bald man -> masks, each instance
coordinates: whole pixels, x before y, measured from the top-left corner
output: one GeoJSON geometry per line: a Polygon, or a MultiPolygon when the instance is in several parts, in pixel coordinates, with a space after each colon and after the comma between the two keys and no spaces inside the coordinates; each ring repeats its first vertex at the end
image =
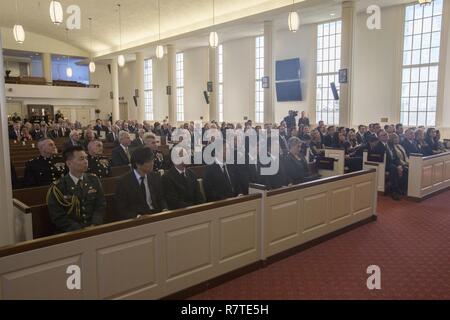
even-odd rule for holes
{"type": "Polygon", "coordinates": [[[50,185],[50,184],[58,179],[68,171],[62,156],[58,155],[55,143],[50,139],[43,139],[38,142],[38,147],[40,155],[37,158],[27,161],[24,176],[24,183],[26,187],[30,187],[50,185]]]}

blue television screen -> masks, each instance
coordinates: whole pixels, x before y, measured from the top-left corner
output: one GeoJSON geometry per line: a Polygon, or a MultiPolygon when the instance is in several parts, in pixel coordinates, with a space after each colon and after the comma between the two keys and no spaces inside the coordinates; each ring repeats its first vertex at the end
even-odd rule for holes
{"type": "Polygon", "coordinates": [[[276,64],[276,81],[292,80],[296,80],[300,79],[300,59],[296,58],[294,59],[285,60],[277,61],[276,64]]]}
{"type": "Polygon", "coordinates": [[[277,101],[281,102],[298,101],[302,101],[301,86],[301,84],[299,80],[295,80],[297,81],[293,81],[277,82],[276,85],[277,97],[277,101]]]}

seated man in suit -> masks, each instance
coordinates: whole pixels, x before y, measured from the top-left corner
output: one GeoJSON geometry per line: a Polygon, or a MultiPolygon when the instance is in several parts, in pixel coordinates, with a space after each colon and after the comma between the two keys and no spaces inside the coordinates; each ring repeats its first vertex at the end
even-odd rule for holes
{"type": "Polygon", "coordinates": [[[401,189],[405,190],[404,184],[405,184],[407,178],[404,169],[394,151],[388,143],[389,139],[388,133],[384,130],[380,130],[378,133],[378,137],[380,141],[373,150],[373,153],[383,154],[382,155],[386,154],[386,170],[389,174],[389,189],[391,196],[394,200],[400,200],[401,189]]]}
{"type": "Polygon", "coordinates": [[[98,176],[100,179],[111,175],[111,166],[108,159],[103,156],[103,145],[102,141],[98,140],[93,140],[88,145],[88,172],[98,176]]]}
{"type": "Polygon", "coordinates": [[[48,137],[54,140],[60,137],[60,131],[59,133],[60,125],[55,123],[51,125],[51,129],[48,132],[48,137]]]}
{"type": "Polygon", "coordinates": [[[20,141],[21,139],[21,126],[20,122],[14,122],[13,126],[9,131],[9,139],[12,140],[20,141]]]}
{"type": "Polygon", "coordinates": [[[37,145],[40,154],[37,158],[27,161],[25,166],[24,183],[26,187],[30,187],[50,185],[53,182],[57,180],[66,173],[66,167],[63,158],[57,154],[57,149],[55,143],[50,139],[44,139],[39,141],[37,145]]]}
{"type": "Polygon", "coordinates": [[[222,157],[219,156],[220,152],[216,152],[215,162],[212,164],[207,166],[205,170],[204,183],[204,188],[206,196],[208,202],[223,200],[228,198],[235,197],[242,194],[238,177],[237,176],[238,174],[232,165],[227,164],[225,160],[227,147],[227,143],[223,142],[223,148],[222,157]]]}
{"type": "Polygon", "coordinates": [[[187,169],[184,159],[188,154],[186,150],[180,147],[174,147],[172,151],[180,160],[180,164],[176,164],[167,172],[163,175],[162,179],[163,193],[169,209],[172,210],[183,208],[203,203],[203,197],[200,190],[197,178],[193,171],[187,169]]]}
{"type": "Polygon", "coordinates": [[[159,213],[167,208],[162,192],[161,179],[159,173],[153,173],[153,163],[154,157],[152,152],[147,148],[139,148],[131,156],[132,171],[121,177],[117,184],[115,196],[116,206],[115,220],[117,221],[136,218],[142,215],[159,213]]]}
{"type": "Polygon", "coordinates": [[[131,147],[133,150],[144,146],[144,139],[145,131],[144,129],[140,129],[139,128],[138,133],[135,139],[131,144],[131,147]]]}
{"type": "Polygon", "coordinates": [[[113,125],[111,129],[112,130],[107,133],[106,138],[107,142],[111,142],[115,144],[116,146],[119,145],[119,133],[120,129],[117,125],[113,125]]]}
{"type": "Polygon", "coordinates": [[[413,129],[410,128],[405,131],[404,138],[401,143],[405,150],[408,156],[408,157],[413,153],[419,154],[420,152],[419,148],[415,139],[415,133],[413,129]]]}
{"type": "Polygon", "coordinates": [[[64,158],[69,169],[69,173],[51,186],[48,194],[47,201],[50,218],[55,226],[58,233],[70,232],[94,225],[102,225],[106,207],[106,203],[102,186],[99,178],[94,175],[86,173],[88,166],[87,155],[80,145],[68,149],[64,151],[64,158]]]}
{"type": "Polygon", "coordinates": [[[75,146],[82,146],[82,142],[81,141],[79,132],[76,130],[72,130],[69,136],[70,138],[68,142],[64,144],[64,150],[69,149],[75,146]]]}
{"type": "Polygon", "coordinates": [[[130,164],[130,160],[131,156],[129,149],[130,143],[131,145],[131,140],[128,132],[122,131],[119,134],[119,140],[120,144],[112,150],[111,163],[112,167],[118,166],[122,166],[130,164]]]}
{"type": "Polygon", "coordinates": [[[326,134],[323,138],[323,144],[327,147],[331,147],[336,143],[335,138],[336,127],[332,126],[329,126],[327,129],[327,136],[326,134]]]}
{"type": "Polygon", "coordinates": [[[154,165],[153,169],[155,173],[162,169],[167,168],[163,154],[158,150],[158,147],[155,135],[152,133],[146,133],[144,136],[144,146],[152,151],[154,155],[154,165]]]}

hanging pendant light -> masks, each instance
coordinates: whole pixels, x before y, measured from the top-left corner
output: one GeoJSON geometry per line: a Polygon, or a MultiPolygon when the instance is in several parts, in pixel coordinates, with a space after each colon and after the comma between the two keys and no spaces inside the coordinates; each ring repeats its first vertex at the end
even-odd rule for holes
{"type": "MultiPolygon", "coordinates": [[[[158,37],[158,41],[160,41],[161,37],[161,15],[160,0],[158,0],[158,26],[159,24],[158,32],[159,36],[158,37]]],[[[162,59],[164,56],[164,48],[162,45],[158,45],[156,48],[156,56],[158,59],[162,59]]]]}
{"type": "MultiPolygon", "coordinates": [[[[211,31],[209,37],[209,43],[210,47],[214,48],[218,47],[219,43],[219,38],[217,32],[213,31],[211,31]]],[[[213,0],[213,26],[215,26],[215,0],[213,0]]]]}
{"type": "Polygon", "coordinates": [[[124,67],[126,62],[125,59],[124,55],[120,54],[122,55],[119,55],[117,60],[119,67],[124,67]]]}
{"type": "MultiPolygon", "coordinates": [[[[22,44],[25,40],[25,32],[23,26],[18,23],[15,26],[14,24],[13,32],[14,38],[17,43],[22,44]]],[[[15,1],[16,6],[16,10],[17,20],[19,20],[19,19],[18,0],[15,1]]]]}
{"type": "Polygon", "coordinates": [[[51,21],[56,25],[59,26],[63,21],[64,14],[63,13],[63,9],[61,3],[58,1],[51,1],[50,3],[50,7],[49,9],[51,21]]]}
{"type": "MultiPolygon", "coordinates": [[[[122,33],[121,16],[121,6],[122,5],[118,4],[119,18],[119,32],[120,42],[119,51],[121,50],[122,46],[122,33]]],[[[120,54],[117,59],[117,60],[119,67],[124,67],[126,62],[123,54],[120,54]]]]}
{"type": "MultiPolygon", "coordinates": [[[[289,13],[288,18],[288,27],[291,32],[297,32],[299,28],[299,25],[300,21],[298,13],[295,11],[293,11],[289,13]]],[[[293,5],[295,4],[295,0],[293,0],[293,5]]]]}
{"type": "Polygon", "coordinates": [[[418,0],[419,4],[422,5],[427,5],[431,4],[433,0],[418,0]]]}
{"type": "Polygon", "coordinates": [[[24,42],[25,38],[25,32],[22,25],[15,25],[13,29],[13,32],[15,40],[17,43],[21,44],[24,42]]]}
{"type": "MultiPolygon", "coordinates": [[[[91,55],[92,56],[92,52],[93,52],[92,39],[92,18],[89,18],[90,37],[90,41],[91,55]]],[[[92,59],[92,57],[91,58],[89,65],[89,69],[90,73],[95,73],[96,67],[95,63],[92,59]]]]}
{"type": "MultiPolygon", "coordinates": [[[[69,64],[69,55],[67,55],[67,62],[66,71],[66,75],[68,78],[72,78],[73,74],[73,71],[69,64]]],[[[68,44],[69,42],[69,29],[66,29],[67,41],[68,44]]]]}
{"type": "Polygon", "coordinates": [[[162,59],[164,56],[164,47],[162,45],[158,45],[156,48],[156,56],[158,59],[162,59]]]}

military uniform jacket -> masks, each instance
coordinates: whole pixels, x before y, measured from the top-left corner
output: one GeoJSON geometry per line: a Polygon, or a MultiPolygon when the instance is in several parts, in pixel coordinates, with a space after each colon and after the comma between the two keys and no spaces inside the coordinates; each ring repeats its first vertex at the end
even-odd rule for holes
{"type": "Polygon", "coordinates": [[[53,156],[49,158],[45,158],[42,156],[37,157],[37,158],[27,161],[25,166],[24,181],[25,187],[44,186],[49,185],[53,182],[59,179],[63,174],[67,173],[67,169],[64,161],[61,156],[53,156]]]}
{"type": "Polygon", "coordinates": [[[94,175],[95,175],[101,179],[102,178],[110,176],[111,172],[111,167],[110,163],[108,159],[104,157],[94,156],[88,155],[88,172],[94,175]]]}
{"type": "Polygon", "coordinates": [[[52,222],[55,226],[58,233],[64,232],[68,232],[81,229],[93,225],[102,225],[106,208],[106,202],[101,183],[98,177],[86,172],[76,186],[73,180],[68,174],[53,184],[49,190],[47,197],[47,203],[50,217],[52,222]]]}

